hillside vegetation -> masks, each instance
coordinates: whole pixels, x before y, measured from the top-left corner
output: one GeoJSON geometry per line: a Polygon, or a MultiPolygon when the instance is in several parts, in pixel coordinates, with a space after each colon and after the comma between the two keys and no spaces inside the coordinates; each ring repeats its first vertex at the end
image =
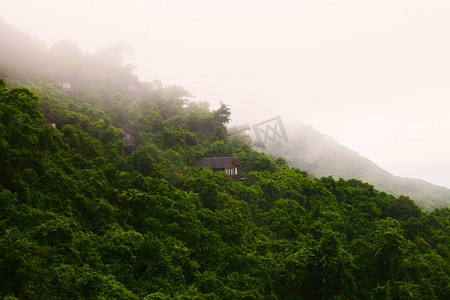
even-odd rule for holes
{"type": "Polygon", "coordinates": [[[106,64],[103,73],[99,67],[90,73],[90,65],[100,63],[86,54],[75,57],[66,51],[59,52],[59,59],[69,64],[56,64],[44,49],[42,54],[49,59],[36,65],[5,61],[0,69],[5,80],[0,81],[0,297],[8,299],[331,299],[448,299],[450,295],[450,208],[440,208],[426,213],[406,196],[392,196],[356,179],[315,178],[298,169],[289,167],[283,158],[276,158],[254,150],[245,139],[230,139],[226,127],[232,115],[226,103],[211,111],[206,104],[186,100],[191,95],[180,87],[163,85],[157,82],[143,92],[124,92],[112,84],[117,76],[134,80],[130,66],[106,64]],[[210,169],[193,167],[197,158],[212,156],[237,156],[241,163],[243,181],[233,181],[223,172],[213,173],[210,169]],[[137,133],[137,148],[130,152],[124,144],[124,131],[113,124],[121,123],[137,133]],[[51,80],[54,73],[71,78],[76,91],[65,93],[57,83],[51,80]],[[42,111],[61,121],[56,128],[46,123],[42,111]]]}
{"type": "Polygon", "coordinates": [[[296,125],[287,127],[289,138],[289,143],[284,143],[280,140],[267,144],[265,151],[273,155],[284,157],[291,166],[305,170],[311,174],[318,177],[326,176],[332,176],[337,179],[341,178],[348,179],[357,178],[365,182],[372,184],[377,189],[387,192],[396,196],[405,195],[411,198],[421,207],[426,210],[443,207],[450,207],[450,190],[446,188],[429,183],[422,180],[411,178],[406,178],[395,176],[384,170],[368,159],[340,144],[330,137],[322,134],[310,126],[298,122],[296,125]]]}

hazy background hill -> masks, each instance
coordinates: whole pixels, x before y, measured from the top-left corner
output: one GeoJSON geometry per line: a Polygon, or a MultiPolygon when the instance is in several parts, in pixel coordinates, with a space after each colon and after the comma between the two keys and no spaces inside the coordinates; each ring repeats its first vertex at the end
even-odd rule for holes
{"type": "Polygon", "coordinates": [[[402,195],[410,196],[418,205],[427,210],[430,210],[434,208],[450,206],[450,190],[441,186],[435,185],[419,179],[398,177],[391,174],[377,165],[369,159],[350,149],[340,144],[331,137],[323,134],[314,128],[299,121],[294,125],[285,127],[290,141],[285,144],[283,140],[279,139],[271,143],[267,143],[265,151],[275,156],[279,156],[284,157],[291,166],[307,171],[312,175],[318,177],[325,177],[332,176],[337,179],[340,178],[348,179],[355,178],[374,185],[375,188],[397,196],[402,195]]]}

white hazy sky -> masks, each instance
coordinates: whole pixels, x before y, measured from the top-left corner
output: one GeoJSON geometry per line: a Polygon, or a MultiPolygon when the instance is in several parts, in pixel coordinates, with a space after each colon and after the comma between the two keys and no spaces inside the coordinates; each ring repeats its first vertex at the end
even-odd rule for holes
{"type": "Polygon", "coordinates": [[[135,51],[127,60],[137,67],[137,74],[144,82],[159,79],[165,84],[181,85],[195,95],[197,100],[207,100],[216,108],[221,99],[231,106],[234,124],[254,124],[279,115],[284,119],[300,120],[333,137],[342,144],[360,153],[395,175],[420,178],[450,188],[450,117],[450,2],[446,0],[379,0],[375,1],[353,0],[285,0],[189,0],[0,0],[0,15],[9,23],[45,41],[49,46],[63,39],[73,41],[84,51],[93,52],[108,42],[126,41],[135,51]]]}

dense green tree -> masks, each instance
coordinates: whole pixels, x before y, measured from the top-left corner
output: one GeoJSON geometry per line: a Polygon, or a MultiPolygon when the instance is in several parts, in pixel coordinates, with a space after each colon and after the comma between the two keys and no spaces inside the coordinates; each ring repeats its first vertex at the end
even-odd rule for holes
{"type": "Polygon", "coordinates": [[[413,217],[417,218],[420,214],[420,208],[408,197],[404,196],[400,196],[400,197],[394,200],[386,207],[385,214],[386,216],[398,219],[404,220],[413,217]]]}

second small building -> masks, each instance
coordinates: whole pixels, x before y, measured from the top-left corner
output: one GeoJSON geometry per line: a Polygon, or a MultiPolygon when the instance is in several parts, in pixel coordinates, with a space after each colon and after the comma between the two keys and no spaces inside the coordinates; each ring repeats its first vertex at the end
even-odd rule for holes
{"type": "Polygon", "coordinates": [[[240,176],[240,169],[241,165],[237,157],[210,157],[206,158],[202,158],[197,160],[195,164],[196,167],[205,167],[209,168],[215,172],[224,171],[232,179],[237,181],[241,179],[240,176]]]}

